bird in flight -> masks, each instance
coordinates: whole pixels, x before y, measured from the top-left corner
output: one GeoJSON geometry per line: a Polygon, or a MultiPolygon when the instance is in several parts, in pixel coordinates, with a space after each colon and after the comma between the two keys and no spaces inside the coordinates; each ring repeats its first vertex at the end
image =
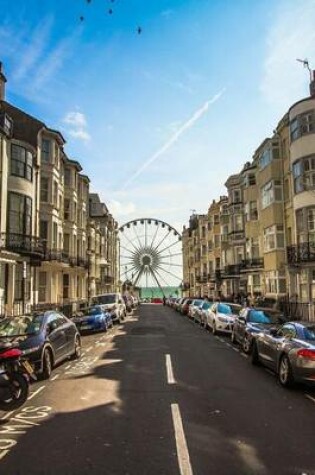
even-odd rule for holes
{"type": "Polygon", "coordinates": [[[80,20],[81,22],[84,21],[84,17],[82,16],[80,16],[80,20]]]}
{"type": "Polygon", "coordinates": [[[137,33],[140,35],[142,32],[142,28],[139,26],[137,29],[137,33]]]}
{"type": "Polygon", "coordinates": [[[111,9],[109,9],[108,12],[111,16],[113,14],[113,10],[111,9]]]}

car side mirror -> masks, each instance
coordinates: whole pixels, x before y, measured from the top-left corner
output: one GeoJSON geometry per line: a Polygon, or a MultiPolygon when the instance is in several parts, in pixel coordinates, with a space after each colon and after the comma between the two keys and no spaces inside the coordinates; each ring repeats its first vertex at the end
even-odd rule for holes
{"type": "Polygon", "coordinates": [[[274,337],[275,337],[279,336],[278,331],[278,329],[273,327],[274,328],[270,328],[269,333],[274,337]]]}
{"type": "Polygon", "coordinates": [[[246,323],[246,321],[245,317],[241,316],[239,316],[238,319],[239,323],[244,324],[246,323]]]}

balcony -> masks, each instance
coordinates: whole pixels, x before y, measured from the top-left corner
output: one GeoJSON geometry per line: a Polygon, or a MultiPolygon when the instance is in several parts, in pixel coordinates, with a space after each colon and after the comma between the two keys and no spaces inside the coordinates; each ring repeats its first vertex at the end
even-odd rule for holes
{"type": "Polygon", "coordinates": [[[202,274],[197,276],[196,277],[196,282],[200,284],[207,283],[209,280],[209,276],[210,278],[209,274],[202,274]]]}
{"type": "Polygon", "coordinates": [[[240,274],[240,272],[243,267],[244,266],[240,263],[241,264],[237,264],[229,265],[225,266],[224,271],[225,276],[233,276],[231,277],[239,276],[240,274]]]}
{"type": "Polygon", "coordinates": [[[298,265],[302,263],[315,262],[315,242],[304,242],[306,243],[301,243],[297,245],[287,246],[287,257],[289,265],[298,265]]]}
{"type": "Polygon", "coordinates": [[[54,249],[46,248],[44,254],[44,261],[51,261],[62,262],[68,264],[69,264],[69,254],[59,249],[54,249]]]}
{"type": "Polygon", "coordinates": [[[101,277],[101,283],[106,284],[113,284],[114,282],[114,278],[112,276],[104,275],[102,276],[101,277]]]}
{"type": "Polygon", "coordinates": [[[239,241],[244,240],[245,236],[244,231],[233,231],[229,233],[229,238],[230,242],[233,241],[239,241]]]}
{"type": "Polygon", "coordinates": [[[244,269],[263,268],[264,266],[264,258],[251,258],[253,259],[248,259],[242,260],[242,265],[244,269]]]}
{"type": "Polygon", "coordinates": [[[28,256],[35,259],[42,259],[44,255],[44,243],[40,238],[33,236],[14,233],[1,233],[0,238],[0,248],[22,255],[28,256]]]}

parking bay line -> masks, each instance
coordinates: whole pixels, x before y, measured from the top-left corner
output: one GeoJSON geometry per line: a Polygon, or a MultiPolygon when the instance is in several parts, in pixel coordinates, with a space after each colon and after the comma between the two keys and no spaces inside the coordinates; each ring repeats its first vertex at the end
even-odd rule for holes
{"type": "Polygon", "coordinates": [[[178,404],[175,403],[171,404],[171,409],[174,428],[177,453],[178,462],[179,466],[180,474],[183,475],[193,475],[188,448],[184,431],[182,421],[180,410],[178,404]]]}
{"type": "Polygon", "coordinates": [[[315,398],[310,395],[306,393],[305,392],[305,397],[312,401],[314,404],[315,402],[315,398]]]}
{"type": "Polygon", "coordinates": [[[171,358],[170,354],[166,354],[165,357],[166,368],[167,376],[167,380],[168,384],[175,384],[176,382],[174,376],[172,364],[171,358]]]}
{"type": "Polygon", "coordinates": [[[45,386],[45,385],[40,387],[32,393],[31,394],[28,398],[28,400],[30,400],[38,394],[43,390],[44,390],[45,386]]]}

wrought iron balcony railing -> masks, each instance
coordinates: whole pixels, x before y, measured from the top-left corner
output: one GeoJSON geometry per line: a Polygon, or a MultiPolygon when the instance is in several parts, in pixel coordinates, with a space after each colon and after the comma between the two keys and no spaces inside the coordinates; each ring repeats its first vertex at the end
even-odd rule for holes
{"type": "Polygon", "coordinates": [[[263,268],[264,266],[264,258],[253,258],[251,259],[246,259],[242,261],[242,265],[245,269],[256,268],[263,268]]]}
{"type": "Polygon", "coordinates": [[[0,248],[23,255],[36,258],[38,259],[42,259],[44,255],[44,244],[42,240],[38,237],[33,236],[14,233],[1,233],[0,238],[0,248]]]}
{"type": "Polygon", "coordinates": [[[315,242],[306,242],[296,245],[292,245],[287,247],[287,257],[289,265],[297,265],[301,263],[311,262],[315,262],[315,242]]]}

